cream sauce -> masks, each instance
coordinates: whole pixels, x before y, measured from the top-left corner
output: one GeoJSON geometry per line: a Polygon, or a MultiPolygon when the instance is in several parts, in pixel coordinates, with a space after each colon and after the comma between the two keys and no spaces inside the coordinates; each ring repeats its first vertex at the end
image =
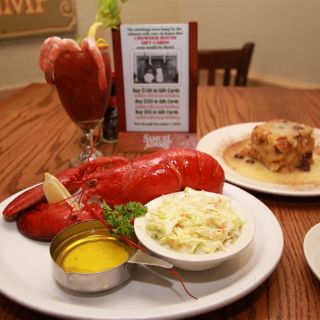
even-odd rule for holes
{"type": "Polygon", "coordinates": [[[310,171],[306,171],[296,170],[292,172],[273,172],[259,162],[247,156],[241,159],[234,156],[242,151],[248,143],[248,140],[243,140],[227,146],[223,152],[223,159],[228,166],[240,174],[249,178],[256,180],[277,184],[297,186],[307,185],[320,186],[320,147],[315,148],[313,155],[313,162],[311,165],[310,171]]]}

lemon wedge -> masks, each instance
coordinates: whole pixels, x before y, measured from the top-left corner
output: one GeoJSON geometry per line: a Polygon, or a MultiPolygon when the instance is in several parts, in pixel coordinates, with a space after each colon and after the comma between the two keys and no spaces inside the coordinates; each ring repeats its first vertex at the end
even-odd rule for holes
{"type": "Polygon", "coordinates": [[[98,47],[108,47],[108,44],[105,39],[106,39],[106,29],[102,24],[101,22],[94,22],[90,27],[88,32],[88,36],[94,39],[95,39],[96,42],[98,47]]]}
{"type": "Polygon", "coordinates": [[[69,192],[59,180],[54,176],[49,173],[45,172],[44,177],[43,190],[48,203],[56,203],[65,200],[76,210],[80,209],[76,201],[71,195],[69,192]]]}

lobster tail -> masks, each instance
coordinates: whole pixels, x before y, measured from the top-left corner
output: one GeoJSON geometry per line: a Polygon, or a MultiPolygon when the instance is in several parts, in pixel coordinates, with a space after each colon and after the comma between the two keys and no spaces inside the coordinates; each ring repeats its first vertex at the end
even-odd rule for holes
{"type": "Polygon", "coordinates": [[[216,159],[205,153],[197,151],[198,156],[199,176],[199,184],[197,188],[199,190],[203,190],[216,193],[222,193],[225,179],[225,174],[223,169],[216,159]]]}
{"type": "Polygon", "coordinates": [[[220,193],[222,192],[225,177],[223,169],[213,157],[205,153],[192,149],[171,149],[165,153],[167,160],[172,166],[172,167],[178,171],[181,177],[181,181],[180,190],[182,190],[186,187],[190,187],[197,190],[203,190],[211,192],[220,193]]]}

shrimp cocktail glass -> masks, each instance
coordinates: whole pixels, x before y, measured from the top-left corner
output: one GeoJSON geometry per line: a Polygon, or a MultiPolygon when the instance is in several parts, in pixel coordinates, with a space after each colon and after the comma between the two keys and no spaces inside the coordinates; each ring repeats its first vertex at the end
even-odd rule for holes
{"type": "Polygon", "coordinates": [[[88,37],[82,40],[81,47],[73,39],[62,39],[58,37],[50,37],[41,45],[39,64],[44,73],[47,82],[55,85],[62,104],[65,110],[73,122],[82,129],[83,135],[81,139],[83,148],[82,152],[77,159],[72,159],[70,164],[74,165],[92,160],[102,155],[100,151],[95,148],[95,144],[93,132],[103,117],[110,98],[111,84],[111,66],[108,46],[105,41],[100,41],[96,42],[94,38],[88,37]]]}

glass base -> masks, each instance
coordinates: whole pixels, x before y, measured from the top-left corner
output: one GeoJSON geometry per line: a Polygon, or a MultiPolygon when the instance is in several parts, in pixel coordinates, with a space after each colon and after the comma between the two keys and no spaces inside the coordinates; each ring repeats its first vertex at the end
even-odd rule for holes
{"type": "MultiPolygon", "coordinates": [[[[95,139],[95,128],[83,128],[82,130],[83,134],[81,138],[80,139],[80,143],[82,147],[83,150],[80,155],[70,160],[69,164],[71,167],[75,167],[88,162],[94,160],[99,157],[103,156],[102,152],[96,149],[97,142],[100,138],[100,136],[99,135],[99,139],[95,139]]],[[[98,137],[97,135],[96,138],[98,137]]]]}
{"type": "Polygon", "coordinates": [[[117,142],[119,140],[117,139],[102,139],[103,142],[106,143],[112,144],[117,142]]]}

